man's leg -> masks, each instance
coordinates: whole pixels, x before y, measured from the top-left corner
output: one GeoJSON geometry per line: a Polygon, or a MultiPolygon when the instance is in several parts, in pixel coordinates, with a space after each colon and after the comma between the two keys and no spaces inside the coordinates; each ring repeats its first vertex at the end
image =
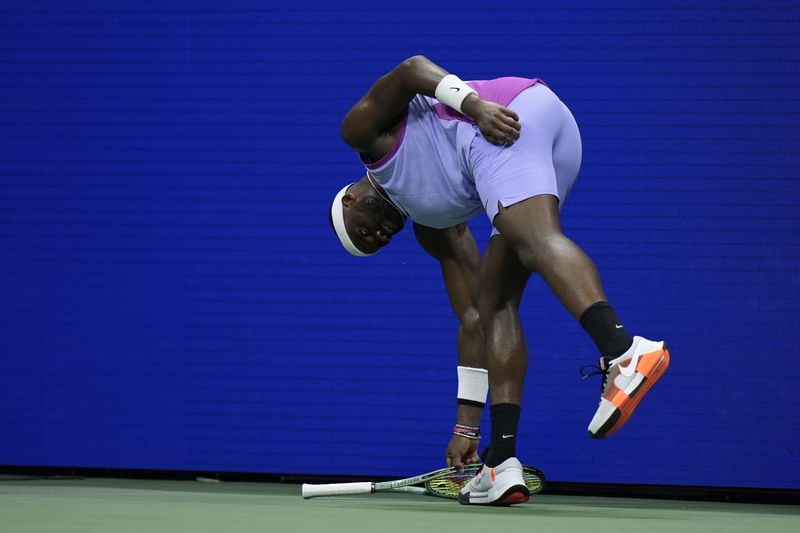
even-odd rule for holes
{"type": "Polygon", "coordinates": [[[603,356],[616,356],[622,354],[631,346],[633,339],[625,330],[613,309],[607,302],[598,271],[589,257],[571,240],[564,235],[561,230],[557,197],[550,195],[537,195],[506,208],[501,207],[493,223],[528,270],[539,274],[566,308],[588,332],[603,356]]]}
{"type": "Polygon", "coordinates": [[[520,405],[524,378],[527,368],[527,348],[519,318],[519,307],[524,289],[530,276],[530,271],[525,269],[502,235],[495,235],[490,240],[481,263],[478,287],[478,297],[479,311],[486,341],[487,356],[490,379],[490,396],[492,404],[509,403],[520,405]]]}
{"type": "Polygon", "coordinates": [[[611,435],[627,422],[643,396],[665,371],[669,363],[669,354],[663,342],[655,342],[629,335],[606,299],[596,267],[584,252],[561,232],[557,199],[550,195],[539,195],[505,208],[501,207],[493,222],[526,269],[538,273],[569,311],[591,336],[601,353],[600,371],[605,375],[601,395],[601,403],[589,427],[591,437],[602,438],[611,435]]]}
{"type": "Polygon", "coordinates": [[[491,238],[481,263],[478,291],[478,304],[486,342],[490,388],[492,437],[484,468],[461,492],[459,500],[463,504],[508,505],[526,502],[529,498],[529,491],[522,476],[522,467],[516,456],[515,446],[523,385],[527,366],[527,350],[518,314],[521,297],[530,274],[519,261],[516,255],[499,234],[491,238]]]}
{"type": "Polygon", "coordinates": [[[522,265],[514,252],[508,245],[502,235],[495,235],[490,240],[482,261],[479,277],[478,301],[482,326],[484,330],[489,374],[492,435],[490,450],[485,459],[487,465],[496,466],[516,454],[516,437],[524,380],[527,369],[527,348],[519,317],[519,307],[524,289],[531,273],[522,265]]]}
{"type": "Polygon", "coordinates": [[[561,230],[557,197],[550,195],[538,195],[505,208],[501,207],[493,222],[508,244],[516,253],[525,267],[541,276],[561,302],[576,319],[590,306],[596,302],[606,300],[597,269],[589,257],[572,241],[563,234],[561,230]]]}

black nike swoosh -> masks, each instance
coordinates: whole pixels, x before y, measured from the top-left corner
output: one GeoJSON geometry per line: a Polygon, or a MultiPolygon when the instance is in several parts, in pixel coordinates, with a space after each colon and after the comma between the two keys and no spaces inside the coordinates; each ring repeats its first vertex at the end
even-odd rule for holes
{"type": "Polygon", "coordinates": [[[454,91],[459,92],[460,90],[460,88],[458,87],[451,87],[451,89],[456,90],[454,91]]]}

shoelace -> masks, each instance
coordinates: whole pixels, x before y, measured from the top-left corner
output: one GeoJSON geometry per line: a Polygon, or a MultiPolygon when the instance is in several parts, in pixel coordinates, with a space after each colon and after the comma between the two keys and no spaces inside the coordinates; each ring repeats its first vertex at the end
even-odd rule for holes
{"type": "Polygon", "coordinates": [[[601,395],[604,391],[606,386],[608,373],[609,372],[607,368],[602,367],[608,363],[602,357],[599,364],[593,365],[585,365],[579,369],[580,374],[583,379],[587,379],[596,375],[602,375],[603,377],[601,384],[601,395]]]}

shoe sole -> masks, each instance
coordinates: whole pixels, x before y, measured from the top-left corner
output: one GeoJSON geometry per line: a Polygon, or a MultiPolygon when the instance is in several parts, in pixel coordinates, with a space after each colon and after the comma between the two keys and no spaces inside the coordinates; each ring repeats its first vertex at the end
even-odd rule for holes
{"type": "Polygon", "coordinates": [[[505,491],[501,497],[491,502],[476,502],[470,501],[470,493],[465,493],[459,494],[458,500],[460,504],[471,505],[503,506],[507,506],[524,503],[530,500],[530,492],[526,485],[514,485],[505,491]]]}
{"type": "MultiPolygon", "coordinates": [[[[633,414],[642,399],[668,368],[670,360],[670,355],[668,347],[665,342],[662,351],[662,356],[647,371],[647,376],[642,375],[642,379],[634,389],[627,394],[628,400],[621,405],[615,408],[610,414],[607,419],[595,433],[589,431],[589,435],[595,439],[602,439],[612,435],[624,426],[633,414]]],[[[645,357],[650,354],[646,354],[641,357],[645,357]]]]}

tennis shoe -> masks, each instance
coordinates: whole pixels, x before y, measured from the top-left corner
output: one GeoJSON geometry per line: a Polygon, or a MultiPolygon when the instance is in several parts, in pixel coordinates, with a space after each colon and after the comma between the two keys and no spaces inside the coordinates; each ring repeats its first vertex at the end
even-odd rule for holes
{"type": "Polygon", "coordinates": [[[584,377],[600,374],[604,376],[601,388],[601,399],[597,410],[588,427],[588,432],[591,437],[599,439],[612,435],[625,425],[644,396],[668,368],[670,357],[669,352],[665,343],[652,341],[636,336],[632,345],[625,353],[615,358],[609,357],[602,357],[596,372],[585,372],[586,366],[580,370],[584,377]]]}
{"type": "Polygon", "coordinates": [[[523,478],[523,467],[517,458],[512,457],[493,468],[484,465],[476,476],[460,490],[459,500],[460,504],[504,506],[527,502],[530,497],[530,492],[523,478]]]}

